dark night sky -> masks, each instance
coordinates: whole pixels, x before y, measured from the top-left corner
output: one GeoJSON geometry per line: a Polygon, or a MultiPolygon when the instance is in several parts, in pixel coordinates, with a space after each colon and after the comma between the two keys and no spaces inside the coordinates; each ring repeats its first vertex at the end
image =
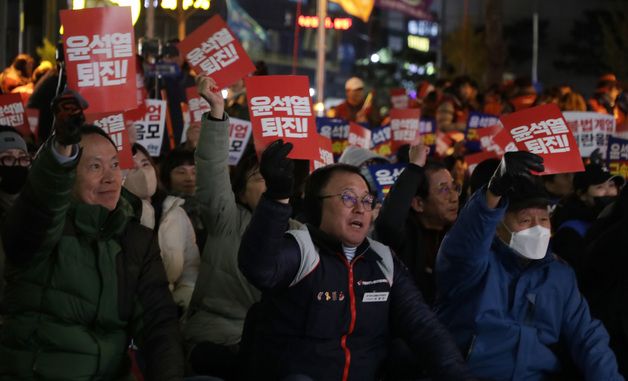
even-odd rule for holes
{"type": "MultiPolygon", "coordinates": [[[[590,95],[597,80],[595,76],[584,76],[554,67],[553,62],[559,57],[559,45],[569,40],[569,34],[575,20],[582,17],[585,10],[595,8],[613,8],[625,3],[626,0],[521,0],[503,0],[504,23],[507,24],[517,19],[528,18],[532,24],[532,16],[536,2],[541,20],[545,19],[549,21],[546,39],[543,46],[539,48],[539,80],[546,85],[558,84],[562,82],[573,84],[575,88],[586,96],[590,95]]],[[[445,27],[448,32],[460,24],[463,17],[462,0],[434,0],[432,8],[440,13],[443,1],[446,5],[446,14],[445,27]]],[[[473,25],[480,25],[483,21],[483,0],[469,0],[469,11],[473,25]]],[[[516,75],[531,75],[531,60],[509,68],[516,75]]],[[[626,80],[624,77],[619,80],[626,80]]]]}

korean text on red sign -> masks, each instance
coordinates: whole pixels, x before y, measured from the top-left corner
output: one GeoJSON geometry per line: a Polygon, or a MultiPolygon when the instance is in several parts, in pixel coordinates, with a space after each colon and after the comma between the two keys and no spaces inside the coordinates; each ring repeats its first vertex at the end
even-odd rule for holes
{"type": "Polygon", "coordinates": [[[229,147],[228,164],[232,166],[236,166],[240,160],[245,150],[250,139],[251,133],[252,131],[251,122],[235,118],[229,118],[229,147]]]}
{"type": "Polygon", "coordinates": [[[76,10],[61,10],[60,16],[65,31],[63,37],[68,83],[68,87],[79,92],[88,101],[90,113],[121,111],[137,108],[137,94],[135,44],[130,7],[107,7],[76,10]]]}
{"type": "Polygon", "coordinates": [[[310,172],[314,171],[314,170],[334,163],[334,159],[332,151],[332,141],[327,137],[319,134],[318,137],[319,145],[318,149],[319,153],[319,158],[314,160],[310,161],[310,172]]]}
{"type": "Polygon", "coordinates": [[[409,144],[414,143],[418,136],[420,115],[420,109],[392,109],[390,113],[393,145],[395,150],[400,146],[404,144],[409,144]]]}
{"type": "Polygon", "coordinates": [[[542,174],[550,174],[582,171],[584,168],[576,141],[561,113],[557,105],[553,104],[547,104],[506,115],[499,118],[518,149],[537,154],[544,158],[545,170],[542,174]]]}
{"type": "Polygon", "coordinates": [[[276,140],[282,139],[295,145],[289,157],[296,159],[313,160],[319,156],[316,126],[309,93],[309,82],[307,76],[259,76],[246,78],[246,83],[249,112],[252,122],[255,146],[259,154],[267,145],[276,140]]]}
{"type": "Polygon", "coordinates": [[[198,93],[196,87],[190,87],[186,89],[187,102],[189,107],[190,119],[190,123],[199,123],[201,120],[203,114],[210,111],[210,107],[208,103],[198,93]]]}
{"type": "Polygon", "coordinates": [[[349,145],[353,145],[362,148],[367,149],[371,149],[371,131],[357,123],[350,122],[349,134],[348,141],[349,145]]]}
{"type": "Polygon", "coordinates": [[[28,122],[22,102],[20,94],[15,93],[13,94],[6,94],[0,95],[0,125],[10,126],[15,128],[24,136],[30,133],[28,122]]]}
{"type": "Polygon", "coordinates": [[[103,129],[107,133],[114,143],[119,153],[120,164],[121,168],[126,169],[133,168],[134,165],[131,148],[127,131],[125,125],[125,121],[122,113],[114,113],[116,114],[104,115],[88,115],[87,120],[97,126],[103,129]]]}
{"type": "Polygon", "coordinates": [[[163,138],[165,130],[165,123],[167,104],[165,100],[147,99],[146,104],[147,111],[142,119],[134,122],[134,126],[136,131],[136,138],[138,143],[145,147],[151,156],[156,157],[160,155],[163,138]]]}
{"type": "Polygon", "coordinates": [[[225,88],[254,71],[255,67],[239,42],[219,15],[215,15],[180,42],[178,46],[181,53],[196,72],[207,74],[215,80],[219,88],[225,88]]]}

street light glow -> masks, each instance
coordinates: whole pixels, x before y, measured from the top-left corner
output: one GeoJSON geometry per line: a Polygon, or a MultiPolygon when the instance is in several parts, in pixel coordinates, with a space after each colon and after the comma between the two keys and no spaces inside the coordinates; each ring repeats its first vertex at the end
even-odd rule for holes
{"type": "Polygon", "coordinates": [[[372,54],[370,58],[371,62],[376,63],[378,63],[380,61],[380,57],[379,54],[375,53],[373,54],[372,54]]]}

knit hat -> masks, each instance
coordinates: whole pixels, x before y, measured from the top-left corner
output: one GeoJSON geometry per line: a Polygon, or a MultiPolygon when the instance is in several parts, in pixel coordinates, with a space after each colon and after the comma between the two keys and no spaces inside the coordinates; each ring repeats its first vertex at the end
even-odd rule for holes
{"type": "Polygon", "coordinates": [[[10,149],[18,149],[28,152],[26,143],[22,137],[14,128],[2,126],[2,129],[0,129],[0,153],[6,151],[10,149]]]}

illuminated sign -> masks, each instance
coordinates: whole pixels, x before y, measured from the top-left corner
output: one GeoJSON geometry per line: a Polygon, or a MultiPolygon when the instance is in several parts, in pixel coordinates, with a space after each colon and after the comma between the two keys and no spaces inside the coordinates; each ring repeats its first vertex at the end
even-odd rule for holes
{"type": "Polygon", "coordinates": [[[438,36],[439,32],[439,27],[438,23],[432,21],[422,20],[409,20],[408,23],[408,33],[414,35],[434,38],[438,36]]]}
{"type": "Polygon", "coordinates": [[[428,52],[430,48],[430,41],[428,38],[411,35],[410,34],[407,38],[407,43],[409,48],[423,52],[428,52]]]}
{"type": "MultiPolygon", "coordinates": [[[[210,0],[182,0],[181,6],[184,11],[192,7],[195,9],[201,9],[208,10],[210,7],[210,0]]],[[[161,7],[164,9],[175,10],[178,8],[179,0],[161,0],[161,7]]]]}
{"type": "MultiPolygon", "coordinates": [[[[325,20],[325,25],[326,29],[344,30],[348,30],[352,25],[352,18],[337,18],[333,19],[327,16],[325,20]]],[[[301,15],[298,19],[298,25],[303,28],[318,28],[319,24],[319,17],[315,16],[309,16],[301,15]]]]}

